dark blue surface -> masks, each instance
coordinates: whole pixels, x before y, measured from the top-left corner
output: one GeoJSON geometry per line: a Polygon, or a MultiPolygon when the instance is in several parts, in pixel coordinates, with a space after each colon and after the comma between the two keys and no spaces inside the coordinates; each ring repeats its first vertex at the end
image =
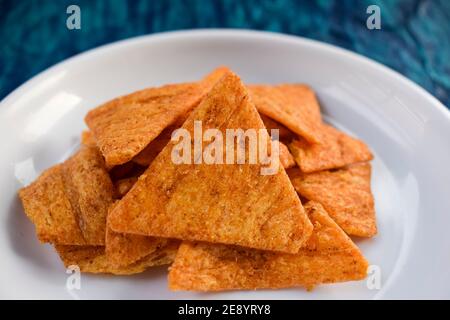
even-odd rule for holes
{"type": "Polygon", "coordinates": [[[389,0],[381,1],[371,0],[349,1],[241,0],[98,0],[63,1],[47,0],[0,0],[0,99],[5,96],[26,80],[55,63],[82,51],[110,42],[139,35],[172,30],[199,28],[245,28],[274,31],[303,36],[334,44],[360,53],[397,70],[423,87],[443,102],[446,106],[450,108],[450,0],[389,0]],[[81,21],[82,29],[69,31],[66,27],[66,7],[71,4],[77,4],[81,9],[81,21]],[[367,30],[366,25],[366,9],[372,3],[381,7],[381,30],[367,30]]]}

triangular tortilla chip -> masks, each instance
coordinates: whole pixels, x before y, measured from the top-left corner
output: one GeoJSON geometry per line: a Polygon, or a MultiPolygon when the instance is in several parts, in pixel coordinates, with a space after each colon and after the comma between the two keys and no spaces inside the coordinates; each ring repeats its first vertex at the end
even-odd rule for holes
{"type": "Polygon", "coordinates": [[[295,166],[296,164],[294,159],[287,146],[281,142],[279,142],[279,146],[280,162],[285,169],[291,168],[295,166]]]}
{"type": "Polygon", "coordinates": [[[298,193],[305,198],[321,203],[330,215],[345,232],[351,235],[366,237],[373,237],[377,232],[374,204],[374,200],[371,191],[370,181],[371,177],[371,167],[369,163],[361,163],[337,170],[306,174],[302,173],[297,169],[290,169],[288,172],[292,182],[298,193]]]}
{"type": "Polygon", "coordinates": [[[69,198],[65,191],[64,182],[62,175],[62,165],[57,165],[44,171],[37,180],[30,185],[20,190],[19,193],[25,212],[28,217],[35,225],[38,238],[42,242],[50,242],[66,244],[87,244],[78,225],[77,219],[73,212],[69,198]]]}
{"type": "Polygon", "coordinates": [[[275,120],[306,140],[312,143],[320,143],[320,134],[322,122],[319,105],[313,90],[311,90],[308,86],[300,84],[282,84],[277,86],[261,85],[250,85],[248,86],[251,97],[259,112],[275,120]]]}
{"type": "MultiPolygon", "coordinates": [[[[282,166],[278,165],[278,172],[273,175],[261,175],[262,164],[249,164],[249,160],[242,164],[174,164],[171,157],[172,149],[176,142],[171,141],[157,157],[131,190],[125,196],[112,211],[109,217],[110,226],[114,231],[152,236],[226,243],[270,250],[297,252],[300,247],[309,237],[312,227],[294,190],[282,166]]],[[[194,121],[202,121],[203,129],[216,128],[225,134],[225,129],[241,129],[245,131],[249,128],[259,129],[269,139],[263,124],[244,87],[236,75],[228,74],[216,85],[198,107],[193,112],[183,126],[193,136],[194,121]]]]}
{"type": "Polygon", "coordinates": [[[327,214],[319,204],[309,203],[305,204],[305,208],[314,227],[313,233],[303,248],[296,254],[278,253],[217,244],[183,242],[170,269],[169,276],[169,287],[174,290],[214,291],[240,289],[282,288],[303,286],[309,288],[319,284],[365,279],[368,264],[358,248],[352,241],[327,214]]]}
{"type": "Polygon", "coordinates": [[[81,272],[92,273],[106,273],[118,275],[127,275],[139,273],[144,271],[150,267],[171,264],[173,261],[178,249],[178,243],[170,242],[165,246],[150,254],[130,265],[124,266],[119,266],[112,264],[105,252],[105,247],[101,246],[72,246],[56,245],[55,247],[66,268],[75,265],[79,267],[81,272]]]}
{"type": "Polygon", "coordinates": [[[304,172],[312,172],[338,168],[351,164],[359,162],[364,162],[373,159],[373,155],[365,143],[342,132],[328,125],[323,125],[322,132],[321,143],[317,144],[311,144],[302,139],[295,140],[288,146],[293,155],[295,160],[300,168],[304,172]]]}
{"type": "Polygon", "coordinates": [[[106,170],[103,158],[96,147],[81,146],[80,150],[73,156],[62,164],[53,167],[47,170],[34,182],[29,186],[18,191],[26,213],[36,226],[38,236],[41,241],[67,245],[105,245],[106,217],[109,207],[113,201],[114,191],[112,183],[106,170]]]}
{"type": "Polygon", "coordinates": [[[197,105],[203,97],[222,76],[228,72],[228,68],[218,68],[200,82],[166,85],[162,87],[145,89],[110,101],[90,111],[85,118],[86,123],[93,133],[100,149],[108,165],[115,165],[122,164],[130,160],[141,151],[167,127],[175,123],[182,118],[197,105]]]}

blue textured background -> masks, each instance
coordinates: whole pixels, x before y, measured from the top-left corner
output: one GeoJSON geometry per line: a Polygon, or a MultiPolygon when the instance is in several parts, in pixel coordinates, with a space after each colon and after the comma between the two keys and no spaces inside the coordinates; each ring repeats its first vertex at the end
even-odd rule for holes
{"type": "Polygon", "coordinates": [[[172,30],[199,28],[245,28],[274,31],[303,36],[334,44],[363,54],[397,70],[423,87],[443,102],[446,106],[450,108],[450,0],[362,0],[334,1],[330,0],[312,1],[288,0],[111,0],[61,0],[0,0],[0,99],[35,74],[60,61],[75,54],[106,43],[139,35],[172,30]],[[66,7],[72,3],[81,7],[82,30],[70,31],[66,28],[66,7]],[[369,31],[366,27],[366,8],[371,4],[380,5],[382,29],[369,31]]]}

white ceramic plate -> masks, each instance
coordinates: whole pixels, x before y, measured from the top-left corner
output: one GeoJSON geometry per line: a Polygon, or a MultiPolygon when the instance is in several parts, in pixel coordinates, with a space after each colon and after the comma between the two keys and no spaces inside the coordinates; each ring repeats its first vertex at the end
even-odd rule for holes
{"type": "Polygon", "coordinates": [[[206,30],[171,33],[137,38],[98,48],[65,61],[44,72],[26,83],[1,102],[0,109],[1,158],[0,163],[0,298],[138,298],[174,299],[183,298],[301,299],[370,298],[450,298],[450,129],[450,113],[435,99],[422,89],[393,71],[358,55],[332,46],[300,38],[259,32],[206,30]],[[373,190],[376,200],[379,235],[372,239],[356,241],[370,262],[381,270],[381,289],[374,289],[364,281],[322,286],[309,293],[302,289],[247,291],[210,294],[174,293],[167,289],[166,268],[157,268],[136,276],[122,277],[81,275],[81,290],[68,290],[66,286],[68,275],[51,246],[39,244],[32,225],[25,216],[17,196],[17,190],[37,177],[40,172],[65,158],[78,146],[80,133],[84,126],[83,118],[88,110],[109,99],[139,89],[166,83],[198,79],[218,65],[228,65],[248,83],[306,82],[317,91],[327,121],[364,139],[376,154],[373,163],[373,190]]]}

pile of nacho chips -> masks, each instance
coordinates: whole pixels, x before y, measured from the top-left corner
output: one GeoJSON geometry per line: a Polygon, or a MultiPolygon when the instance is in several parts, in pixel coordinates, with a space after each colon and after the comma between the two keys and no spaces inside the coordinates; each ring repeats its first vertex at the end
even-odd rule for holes
{"type": "MultiPolygon", "coordinates": [[[[349,236],[372,237],[377,233],[373,198],[370,185],[372,153],[363,142],[324,123],[316,96],[310,87],[300,84],[246,85],[229,69],[221,66],[198,82],[175,84],[142,90],[110,101],[90,111],[84,118],[89,129],[81,134],[81,147],[71,158],[44,171],[36,181],[19,192],[26,214],[35,225],[39,240],[53,245],[65,266],[78,265],[82,272],[123,275],[138,273],[154,266],[169,265],[169,287],[174,290],[216,291],[223,290],[300,287],[311,288],[319,284],[365,279],[368,263],[349,236]],[[210,164],[199,162],[175,164],[170,157],[177,142],[171,137],[174,130],[181,128],[194,135],[194,123],[200,121],[204,129],[216,129],[223,133],[228,129],[257,129],[268,137],[268,148],[273,145],[269,136],[278,128],[279,148],[278,170],[268,175],[261,174],[262,163],[210,164]]],[[[244,152],[247,161],[250,153],[244,152]]]]}

